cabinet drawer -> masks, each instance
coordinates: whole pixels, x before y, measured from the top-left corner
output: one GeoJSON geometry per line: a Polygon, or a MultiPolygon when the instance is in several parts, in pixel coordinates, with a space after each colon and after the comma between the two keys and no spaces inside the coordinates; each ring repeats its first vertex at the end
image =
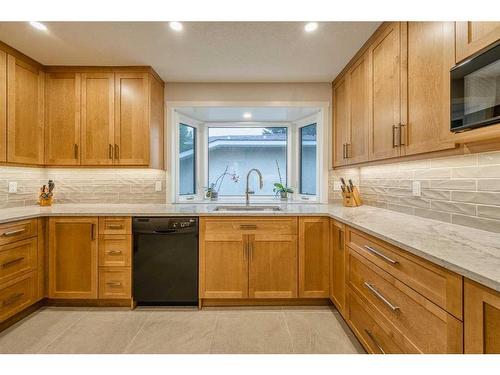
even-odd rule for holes
{"type": "Polygon", "coordinates": [[[131,234],[131,217],[99,217],[99,235],[114,234],[131,234]]]}
{"type": "Polygon", "coordinates": [[[297,234],[297,218],[295,217],[277,218],[263,217],[255,218],[228,217],[224,218],[206,218],[201,221],[201,230],[204,230],[207,235],[218,234],[267,234],[297,234]]]}
{"type": "Polygon", "coordinates": [[[21,311],[33,303],[35,298],[36,282],[35,272],[30,273],[0,286],[0,322],[21,311]]]}
{"type": "Polygon", "coordinates": [[[24,220],[5,224],[0,224],[0,245],[4,245],[10,243],[20,240],[36,236],[37,234],[37,219],[32,219],[28,220],[24,220]]]}
{"type": "Polygon", "coordinates": [[[131,268],[112,268],[107,267],[99,269],[99,299],[127,299],[131,298],[131,268]]]}
{"type": "Polygon", "coordinates": [[[32,238],[5,245],[0,246],[0,284],[29,272],[35,270],[37,265],[37,238],[32,238]]]}
{"type": "Polygon", "coordinates": [[[462,341],[463,331],[463,323],[413,290],[354,251],[348,250],[348,286],[396,327],[423,353],[463,353],[462,341]]]}
{"type": "Polygon", "coordinates": [[[347,293],[346,297],[347,301],[346,307],[350,325],[356,335],[368,352],[376,354],[394,354],[419,353],[418,349],[415,347],[394,327],[387,320],[371,309],[351,290],[347,288],[347,293]]]}
{"type": "Polygon", "coordinates": [[[346,242],[347,246],[354,250],[373,263],[401,281],[456,317],[461,320],[462,314],[463,278],[459,275],[446,270],[387,243],[348,227],[346,234],[346,242]]]}
{"type": "Polygon", "coordinates": [[[131,247],[132,235],[99,235],[99,267],[131,267],[131,247]]]}

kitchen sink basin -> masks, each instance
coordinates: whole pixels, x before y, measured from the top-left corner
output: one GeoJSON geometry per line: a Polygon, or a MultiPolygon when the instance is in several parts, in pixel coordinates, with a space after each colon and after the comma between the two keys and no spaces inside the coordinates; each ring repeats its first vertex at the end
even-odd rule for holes
{"type": "Polygon", "coordinates": [[[246,206],[236,206],[228,205],[226,206],[218,206],[213,210],[216,211],[281,211],[281,208],[278,206],[258,206],[254,205],[246,206]]]}

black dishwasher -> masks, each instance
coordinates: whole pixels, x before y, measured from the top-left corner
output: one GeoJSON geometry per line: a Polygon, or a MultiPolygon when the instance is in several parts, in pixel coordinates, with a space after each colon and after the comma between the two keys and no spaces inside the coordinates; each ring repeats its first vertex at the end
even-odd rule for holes
{"type": "Polygon", "coordinates": [[[138,305],[166,305],[189,306],[198,304],[198,218],[194,217],[135,217],[133,221],[133,297],[138,305]]]}

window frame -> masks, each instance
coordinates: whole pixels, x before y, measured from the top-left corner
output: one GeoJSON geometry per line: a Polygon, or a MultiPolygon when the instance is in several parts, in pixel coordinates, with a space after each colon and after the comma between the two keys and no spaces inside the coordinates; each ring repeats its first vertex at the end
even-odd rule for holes
{"type": "Polygon", "coordinates": [[[297,188],[298,192],[296,193],[301,197],[313,197],[315,198],[318,194],[318,176],[317,178],[318,172],[318,136],[317,134],[318,130],[318,126],[317,122],[313,122],[309,124],[297,127],[298,139],[298,163],[297,188]],[[315,187],[316,185],[316,190],[314,194],[303,193],[302,190],[302,129],[315,125],[316,129],[316,182],[315,187]]]}
{"type": "Polygon", "coordinates": [[[178,127],[177,131],[179,132],[178,140],[178,144],[179,150],[177,154],[179,159],[177,164],[179,172],[180,170],[180,127],[185,126],[193,129],[193,177],[192,175],[193,181],[193,186],[194,192],[189,194],[182,194],[180,190],[180,172],[179,175],[178,182],[179,186],[178,193],[179,197],[195,197],[198,193],[198,186],[197,182],[198,166],[197,167],[198,159],[197,153],[198,147],[198,128],[185,123],[181,121],[178,123],[178,127]]]}

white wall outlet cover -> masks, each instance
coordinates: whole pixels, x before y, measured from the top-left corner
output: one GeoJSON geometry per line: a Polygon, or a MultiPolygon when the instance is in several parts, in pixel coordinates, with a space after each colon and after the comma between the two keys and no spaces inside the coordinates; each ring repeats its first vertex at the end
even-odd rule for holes
{"type": "Polygon", "coordinates": [[[11,193],[17,193],[17,182],[9,182],[8,185],[8,192],[11,193]]]}
{"type": "Polygon", "coordinates": [[[158,192],[162,191],[162,182],[160,181],[156,181],[155,186],[155,191],[158,192]]]}
{"type": "Polygon", "coordinates": [[[418,197],[422,196],[421,195],[421,185],[420,181],[413,181],[412,186],[412,195],[418,197]]]}
{"type": "Polygon", "coordinates": [[[339,181],[334,181],[334,183],[333,190],[336,191],[340,191],[341,189],[341,185],[339,181]]]}

